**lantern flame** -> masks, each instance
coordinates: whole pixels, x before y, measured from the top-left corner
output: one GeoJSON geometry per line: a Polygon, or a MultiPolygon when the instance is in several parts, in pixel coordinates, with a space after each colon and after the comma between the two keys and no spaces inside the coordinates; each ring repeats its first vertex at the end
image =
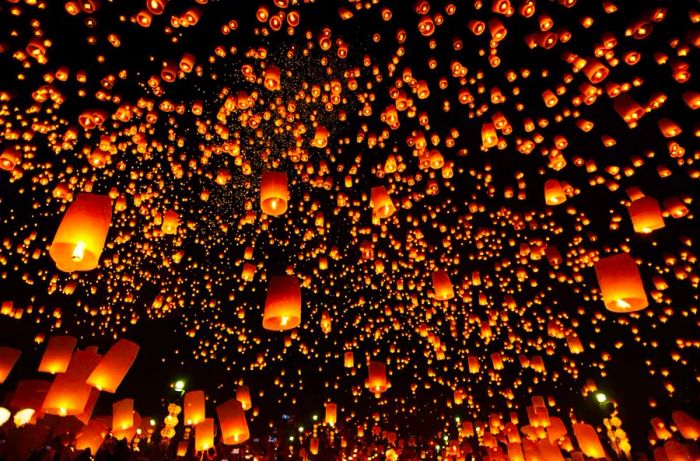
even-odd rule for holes
{"type": "Polygon", "coordinates": [[[72,260],[76,262],[82,261],[84,257],[84,251],[86,247],[86,243],[82,241],[78,241],[76,244],[72,254],[72,260]]]}

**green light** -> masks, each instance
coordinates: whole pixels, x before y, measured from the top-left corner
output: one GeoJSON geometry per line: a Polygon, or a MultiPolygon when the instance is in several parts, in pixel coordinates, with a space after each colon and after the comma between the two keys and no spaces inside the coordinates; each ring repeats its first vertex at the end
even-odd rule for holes
{"type": "Polygon", "coordinates": [[[600,403],[604,403],[607,401],[607,397],[604,393],[600,392],[597,392],[595,396],[596,400],[600,403]]]}
{"type": "Polygon", "coordinates": [[[458,424],[461,420],[462,419],[458,416],[456,416],[455,419],[458,424]]]}
{"type": "Polygon", "coordinates": [[[176,391],[183,391],[185,387],[185,383],[183,380],[179,380],[175,382],[174,387],[176,391]]]}

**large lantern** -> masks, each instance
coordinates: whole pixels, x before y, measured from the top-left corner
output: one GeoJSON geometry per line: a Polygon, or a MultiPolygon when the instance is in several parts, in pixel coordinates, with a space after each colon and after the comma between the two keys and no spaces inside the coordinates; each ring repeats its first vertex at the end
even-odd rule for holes
{"type": "Polygon", "coordinates": [[[195,452],[201,452],[207,450],[214,445],[214,419],[209,417],[195,426],[195,452]]]}
{"type": "Polygon", "coordinates": [[[263,321],[263,327],[268,330],[280,331],[291,329],[296,327],[300,324],[301,318],[301,292],[298,279],[294,276],[272,276],[270,280],[268,288],[264,310],[263,321]]]}
{"type": "Polygon", "coordinates": [[[432,277],[433,287],[435,294],[435,299],[441,301],[452,299],[454,296],[454,292],[450,278],[445,270],[440,269],[433,272],[432,277]]]}
{"type": "Polygon", "coordinates": [[[657,200],[652,197],[646,196],[633,201],[629,207],[629,211],[635,232],[647,234],[657,229],[663,228],[665,226],[662,214],[657,200]]]}
{"type": "Polygon", "coordinates": [[[78,450],[90,449],[93,456],[101,446],[108,431],[106,425],[98,419],[94,419],[89,421],[87,425],[82,430],[78,435],[75,444],[75,448],[78,450]]]}
{"type": "Polygon", "coordinates": [[[94,349],[78,350],[74,353],[66,373],[56,375],[47,395],[42,408],[46,413],[63,416],[72,415],[82,415],[89,407],[88,402],[96,399],[92,387],[85,382],[87,378],[99,363],[102,357],[94,349]]]}
{"type": "Polygon", "coordinates": [[[200,390],[187,392],[184,397],[184,423],[187,425],[197,425],[205,419],[205,396],[204,392],[200,390]]]}
{"type": "Polygon", "coordinates": [[[139,346],[131,341],[121,339],[111,347],[97,367],[91,373],[86,382],[97,389],[104,392],[114,393],[133,363],[139,351],[139,346]]]}
{"type": "Polygon", "coordinates": [[[115,431],[124,431],[134,426],[134,418],[133,399],[124,399],[112,404],[112,429],[115,431]]]}
{"type": "Polygon", "coordinates": [[[64,373],[68,367],[72,355],[77,343],[77,338],[70,336],[52,336],[49,340],[38,369],[41,372],[46,372],[54,374],[59,373],[64,373]]]}
{"type": "Polygon", "coordinates": [[[65,272],[82,271],[88,271],[96,268],[107,237],[111,221],[112,205],[111,199],[107,196],[85,193],[79,193],[74,201],[68,208],[59,226],[49,250],[49,254],[56,264],[57,268],[65,272]]]}
{"type": "Polygon", "coordinates": [[[567,197],[566,196],[564,189],[559,181],[555,179],[550,179],[545,182],[544,188],[545,194],[545,204],[555,206],[565,202],[567,197]]]}
{"type": "Polygon", "coordinates": [[[393,215],[395,211],[395,207],[385,187],[383,186],[379,186],[371,188],[371,206],[375,216],[381,219],[386,219],[393,215]]]}
{"type": "Polygon", "coordinates": [[[242,443],[248,440],[250,436],[244,410],[241,404],[238,400],[232,399],[217,407],[217,412],[221,429],[223,443],[229,445],[234,445],[242,443]]]}
{"type": "Polygon", "coordinates": [[[581,451],[588,457],[595,459],[605,458],[606,456],[597,434],[594,428],[588,424],[582,423],[573,424],[573,429],[581,451]]]}
{"type": "Polygon", "coordinates": [[[384,392],[388,389],[389,385],[386,375],[386,366],[384,363],[376,361],[370,361],[368,365],[368,375],[367,386],[372,393],[378,395],[384,392]]]}
{"type": "Polygon", "coordinates": [[[634,312],[643,309],[648,306],[648,301],[637,266],[631,256],[625,253],[621,253],[601,259],[595,264],[595,270],[600,287],[604,303],[607,309],[613,312],[622,313],[634,312]]]}
{"type": "Polygon", "coordinates": [[[286,172],[276,172],[268,171],[262,173],[261,183],[260,202],[261,209],[265,214],[273,216],[279,216],[285,213],[287,209],[287,203],[289,199],[287,176],[286,172]]]}
{"type": "Polygon", "coordinates": [[[337,405],[333,403],[325,403],[325,423],[331,426],[335,426],[337,419],[337,405]]]}
{"type": "Polygon", "coordinates": [[[8,347],[0,347],[0,384],[2,384],[5,380],[11,371],[15,364],[21,354],[20,350],[8,347]]]}

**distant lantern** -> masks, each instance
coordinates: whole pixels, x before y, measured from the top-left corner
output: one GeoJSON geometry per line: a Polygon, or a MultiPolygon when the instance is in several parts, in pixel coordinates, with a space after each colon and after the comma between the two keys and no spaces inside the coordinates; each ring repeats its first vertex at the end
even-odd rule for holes
{"type": "Polygon", "coordinates": [[[367,386],[372,393],[378,395],[386,391],[389,386],[386,375],[386,366],[384,363],[376,361],[370,361],[368,365],[368,375],[367,386]]]}
{"type": "Polygon", "coordinates": [[[205,419],[205,395],[203,391],[199,390],[195,390],[186,393],[184,397],[184,421],[185,425],[197,425],[205,419]]]}
{"type": "Polygon", "coordinates": [[[0,347],[0,385],[5,381],[21,354],[20,350],[8,347],[0,347]]]}
{"type": "Polygon", "coordinates": [[[573,424],[573,429],[580,448],[586,457],[596,459],[607,458],[597,434],[594,428],[588,424],[582,423],[573,424]]]}
{"type": "Polygon", "coordinates": [[[132,428],[134,425],[134,403],[133,399],[124,399],[112,404],[112,427],[113,431],[123,431],[132,428]]]}
{"type": "Polygon", "coordinates": [[[280,69],[274,66],[271,66],[266,69],[265,74],[264,81],[264,85],[267,89],[271,91],[275,91],[280,89],[280,69]]]}
{"type": "Polygon", "coordinates": [[[162,229],[163,233],[168,234],[176,234],[179,224],[179,216],[177,212],[171,209],[166,211],[163,217],[162,229]]]}
{"type": "Polygon", "coordinates": [[[325,423],[331,426],[335,426],[337,419],[337,405],[333,403],[325,403],[325,423]]]}
{"type": "Polygon", "coordinates": [[[70,204],[59,226],[49,250],[49,254],[56,264],[57,268],[65,272],[82,271],[88,271],[97,267],[100,256],[105,244],[111,221],[112,205],[111,199],[107,196],[85,193],[79,193],[74,202],[70,204]]]}
{"type": "Polygon", "coordinates": [[[46,372],[54,374],[59,373],[64,373],[68,367],[72,355],[77,343],[77,338],[70,336],[52,336],[49,340],[38,369],[41,372],[46,372]]]}
{"type": "Polygon", "coordinates": [[[268,171],[262,173],[260,199],[260,203],[263,213],[273,216],[279,216],[285,213],[287,209],[287,203],[289,199],[289,195],[287,175],[285,172],[276,172],[268,171]]]}
{"type": "Polygon", "coordinates": [[[97,389],[104,392],[114,393],[122,381],[135,360],[140,348],[137,344],[121,338],[118,342],[111,347],[99,364],[90,375],[86,382],[97,389]]]}
{"type": "Polygon", "coordinates": [[[395,211],[394,205],[385,187],[383,186],[379,186],[371,188],[371,200],[370,204],[373,210],[374,215],[381,219],[386,219],[393,215],[395,211]]]}
{"type": "Polygon", "coordinates": [[[319,450],[319,439],[316,437],[311,437],[309,440],[309,450],[311,454],[316,455],[318,454],[319,450]]]}
{"type": "Polygon", "coordinates": [[[249,387],[246,385],[242,385],[237,388],[236,393],[236,400],[241,401],[242,408],[246,411],[252,407],[252,403],[251,398],[249,387]]]}
{"type": "Polygon", "coordinates": [[[488,149],[497,145],[498,143],[498,136],[495,127],[492,123],[485,123],[482,127],[481,135],[482,137],[482,144],[484,148],[488,149]]]}
{"type": "Polygon", "coordinates": [[[344,367],[347,368],[353,368],[354,366],[354,355],[352,351],[346,351],[344,354],[344,367]]]}
{"type": "Polygon", "coordinates": [[[232,399],[217,407],[217,412],[221,429],[221,433],[224,445],[236,445],[244,442],[248,440],[250,436],[244,410],[241,404],[238,400],[232,399]]]}
{"type": "Polygon", "coordinates": [[[207,450],[214,446],[214,419],[209,417],[195,426],[195,452],[201,452],[207,450]]]}
{"type": "Polygon", "coordinates": [[[439,301],[444,301],[452,299],[454,296],[454,292],[450,278],[446,271],[442,269],[440,269],[433,272],[432,277],[433,287],[435,295],[435,299],[439,301]]]}
{"type": "Polygon", "coordinates": [[[545,182],[544,188],[545,196],[545,204],[555,206],[565,202],[567,198],[564,189],[559,181],[555,179],[550,179],[545,182]]]}
{"type": "Polygon", "coordinates": [[[635,232],[646,234],[665,226],[662,214],[657,200],[652,197],[646,196],[633,201],[629,207],[629,212],[635,232]]]}
{"type": "Polygon", "coordinates": [[[636,264],[630,255],[621,253],[601,259],[595,264],[595,270],[600,287],[604,303],[607,309],[613,312],[622,313],[634,312],[643,309],[648,306],[648,302],[645,290],[636,264]]]}
{"type": "Polygon", "coordinates": [[[276,331],[280,331],[292,329],[298,326],[301,321],[301,306],[302,304],[300,287],[298,279],[294,276],[272,276],[269,282],[263,317],[263,327],[268,330],[276,331]]]}

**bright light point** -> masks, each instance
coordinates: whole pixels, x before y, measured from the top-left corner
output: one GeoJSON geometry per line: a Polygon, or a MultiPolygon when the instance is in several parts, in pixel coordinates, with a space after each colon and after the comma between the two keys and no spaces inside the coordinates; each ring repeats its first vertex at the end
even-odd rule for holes
{"type": "Polygon", "coordinates": [[[456,422],[458,422],[458,424],[461,420],[462,419],[458,416],[455,417],[456,422]]]}
{"type": "Polygon", "coordinates": [[[304,427],[302,426],[303,427],[299,427],[298,430],[301,434],[302,433],[304,432],[304,427]]]}
{"type": "Polygon", "coordinates": [[[289,316],[282,316],[280,320],[280,324],[281,326],[285,326],[287,325],[289,320],[289,316]]]}
{"type": "Polygon", "coordinates": [[[174,387],[176,391],[180,391],[184,390],[185,386],[185,382],[182,380],[177,380],[179,381],[175,382],[174,387]]]}
{"type": "Polygon", "coordinates": [[[598,394],[597,392],[595,396],[596,400],[600,403],[603,403],[607,401],[607,397],[604,393],[600,392],[598,394]]]}
{"type": "Polygon", "coordinates": [[[294,440],[294,436],[290,436],[289,439],[290,442],[293,442],[294,440]]]}
{"type": "Polygon", "coordinates": [[[312,417],[313,421],[317,421],[318,417],[317,415],[313,415],[312,417]]]}
{"type": "Polygon", "coordinates": [[[156,424],[156,420],[154,419],[150,419],[149,423],[151,426],[155,426],[156,424]]]}
{"type": "Polygon", "coordinates": [[[72,256],[72,260],[77,262],[81,261],[84,257],[84,251],[86,247],[86,243],[81,241],[78,241],[73,251],[72,256]]]}

